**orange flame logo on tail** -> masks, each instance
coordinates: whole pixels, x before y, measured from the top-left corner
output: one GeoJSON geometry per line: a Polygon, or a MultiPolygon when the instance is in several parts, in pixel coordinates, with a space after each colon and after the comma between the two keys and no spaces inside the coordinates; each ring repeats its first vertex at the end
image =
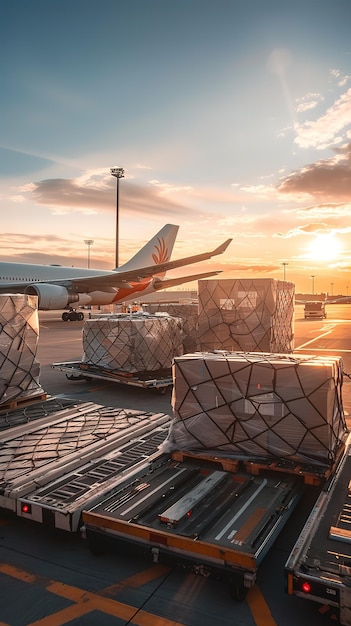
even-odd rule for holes
{"type": "Polygon", "coordinates": [[[156,253],[153,253],[152,256],[153,259],[156,265],[167,261],[168,259],[168,252],[167,248],[163,239],[158,239],[158,247],[156,244],[155,247],[156,253]]]}

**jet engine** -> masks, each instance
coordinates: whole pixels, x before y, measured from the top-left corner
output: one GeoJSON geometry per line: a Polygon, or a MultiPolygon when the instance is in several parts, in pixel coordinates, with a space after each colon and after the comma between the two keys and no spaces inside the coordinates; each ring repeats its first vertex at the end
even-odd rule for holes
{"type": "Polygon", "coordinates": [[[25,293],[29,295],[34,295],[38,296],[38,309],[43,310],[58,310],[63,309],[79,301],[79,294],[77,293],[68,291],[64,286],[41,283],[31,285],[26,288],[25,293]]]}

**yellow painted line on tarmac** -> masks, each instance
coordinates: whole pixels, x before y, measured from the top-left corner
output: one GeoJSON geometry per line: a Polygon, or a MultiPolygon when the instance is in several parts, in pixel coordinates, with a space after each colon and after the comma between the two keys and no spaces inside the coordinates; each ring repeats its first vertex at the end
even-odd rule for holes
{"type": "Polygon", "coordinates": [[[38,581],[38,577],[26,571],[17,568],[5,563],[0,563],[0,572],[13,578],[15,578],[24,582],[32,584],[38,581]]]}
{"type": "Polygon", "coordinates": [[[122,581],[105,588],[102,593],[107,594],[114,594],[120,591],[126,587],[133,588],[135,589],[162,576],[166,574],[170,571],[169,567],[161,565],[155,565],[151,567],[138,573],[137,574],[125,579],[122,581]]]}
{"type": "Polygon", "coordinates": [[[137,614],[131,621],[135,626],[184,626],[184,624],[179,622],[175,622],[159,616],[145,612],[141,610],[137,614]]]}
{"type": "Polygon", "coordinates": [[[132,620],[133,616],[137,611],[137,607],[130,606],[112,599],[102,597],[95,593],[88,592],[72,586],[57,582],[53,582],[46,587],[46,590],[57,595],[73,602],[73,605],[49,615],[28,625],[29,626],[61,626],[83,615],[97,610],[114,617],[126,620],[128,622],[132,620]]]}
{"type": "Polygon", "coordinates": [[[257,626],[277,626],[277,625],[263,596],[258,586],[256,584],[248,593],[246,598],[248,606],[251,612],[255,622],[257,626]]]}
{"type": "MultiPolygon", "coordinates": [[[[94,611],[98,611],[129,622],[135,626],[184,626],[182,623],[141,610],[136,606],[130,605],[108,597],[104,594],[116,593],[125,586],[136,588],[168,572],[169,568],[159,565],[153,566],[116,584],[102,589],[99,593],[91,592],[69,585],[60,582],[49,580],[41,576],[36,576],[26,571],[5,563],[0,563],[0,573],[4,574],[28,584],[41,583],[46,591],[72,602],[72,605],[31,623],[26,626],[62,626],[84,615],[94,611]]],[[[246,599],[248,607],[257,626],[277,626],[268,606],[258,586],[256,584],[249,592],[246,599]]],[[[6,626],[0,622],[0,626],[6,626]]]]}
{"type": "MultiPolygon", "coordinates": [[[[63,583],[48,580],[44,588],[49,592],[73,602],[72,606],[66,608],[50,614],[43,618],[27,625],[28,626],[62,626],[81,616],[94,611],[98,611],[126,621],[138,626],[184,626],[183,624],[144,611],[140,611],[138,607],[126,604],[99,594],[83,590],[63,583]]],[[[38,582],[44,583],[45,579],[5,563],[0,563],[0,572],[18,580],[31,584],[38,582]]],[[[165,572],[165,568],[159,567],[151,568],[130,579],[136,581],[139,576],[140,584],[159,576],[161,571],[165,572]]],[[[110,587],[100,593],[110,592],[110,587]]]]}
{"type": "Polygon", "coordinates": [[[95,609],[89,602],[84,605],[80,604],[76,604],[72,606],[62,610],[56,613],[53,613],[41,619],[31,623],[27,626],[61,626],[70,622],[74,619],[82,616],[89,613],[95,609]]]}
{"type": "Polygon", "coordinates": [[[329,329],[308,341],[293,349],[296,350],[300,350],[304,349],[311,344],[330,334],[335,325],[334,323],[329,329]]]}

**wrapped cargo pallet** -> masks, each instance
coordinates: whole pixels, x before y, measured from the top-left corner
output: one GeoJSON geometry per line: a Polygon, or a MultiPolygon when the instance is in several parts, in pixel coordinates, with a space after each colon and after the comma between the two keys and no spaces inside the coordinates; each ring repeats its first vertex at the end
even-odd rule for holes
{"type": "Polygon", "coordinates": [[[32,296],[20,294],[6,294],[0,296],[0,405],[13,400],[30,398],[43,392],[39,382],[40,366],[36,358],[39,335],[39,322],[37,304],[37,296],[32,296]]]}
{"type": "Polygon", "coordinates": [[[133,374],[132,373],[170,369],[173,357],[182,355],[182,324],[180,319],[167,316],[154,316],[139,312],[131,314],[123,314],[87,320],[83,327],[83,355],[82,362],[104,369],[133,374]]]}
{"type": "Polygon", "coordinates": [[[172,303],[148,303],[143,305],[143,310],[148,313],[152,314],[161,313],[165,313],[173,317],[180,318],[182,321],[183,336],[182,334],[183,351],[184,353],[197,351],[198,347],[198,304],[172,303]]]}
{"type": "Polygon", "coordinates": [[[248,353],[219,351],[214,353],[196,353],[174,358],[172,407],[174,415],[167,444],[173,449],[192,451],[210,451],[217,456],[221,454],[235,458],[276,458],[327,466],[334,462],[336,453],[347,431],[342,402],[342,360],[338,357],[297,357],[281,354],[248,353]]]}
{"type": "Polygon", "coordinates": [[[217,279],[217,280],[199,280],[199,329],[198,350],[205,351],[210,351],[218,349],[258,352],[268,352],[289,353],[293,352],[294,322],[294,308],[295,288],[293,283],[271,279],[217,279]]]}

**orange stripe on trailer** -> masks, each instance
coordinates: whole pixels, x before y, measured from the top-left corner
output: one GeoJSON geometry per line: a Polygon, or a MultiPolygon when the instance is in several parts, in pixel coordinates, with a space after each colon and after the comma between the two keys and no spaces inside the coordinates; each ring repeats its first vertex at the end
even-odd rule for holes
{"type": "Polygon", "coordinates": [[[184,536],[172,534],[160,530],[156,531],[143,526],[110,518],[96,513],[92,513],[88,511],[83,511],[83,522],[91,526],[93,530],[102,531],[106,531],[111,530],[118,538],[123,539],[133,538],[151,544],[166,545],[169,550],[182,550],[192,557],[199,556],[204,558],[215,559],[224,565],[239,566],[248,570],[255,572],[257,568],[255,559],[252,555],[233,549],[229,549],[202,541],[188,538],[184,536]]]}
{"type": "Polygon", "coordinates": [[[287,591],[288,595],[293,595],[293,577],[292,573],[288,573],[287,578],[287,591]]]}
{"type": "Polygon", "coordinates": [[[264,516],[267,512],[267,509],[261,508],[257,508],[259,509],[255,510],[245,523],[234,536],[231,542],[235,544],[238,543],[245,543],[252,532],[256,527],[258,523],[264,516]]]}

